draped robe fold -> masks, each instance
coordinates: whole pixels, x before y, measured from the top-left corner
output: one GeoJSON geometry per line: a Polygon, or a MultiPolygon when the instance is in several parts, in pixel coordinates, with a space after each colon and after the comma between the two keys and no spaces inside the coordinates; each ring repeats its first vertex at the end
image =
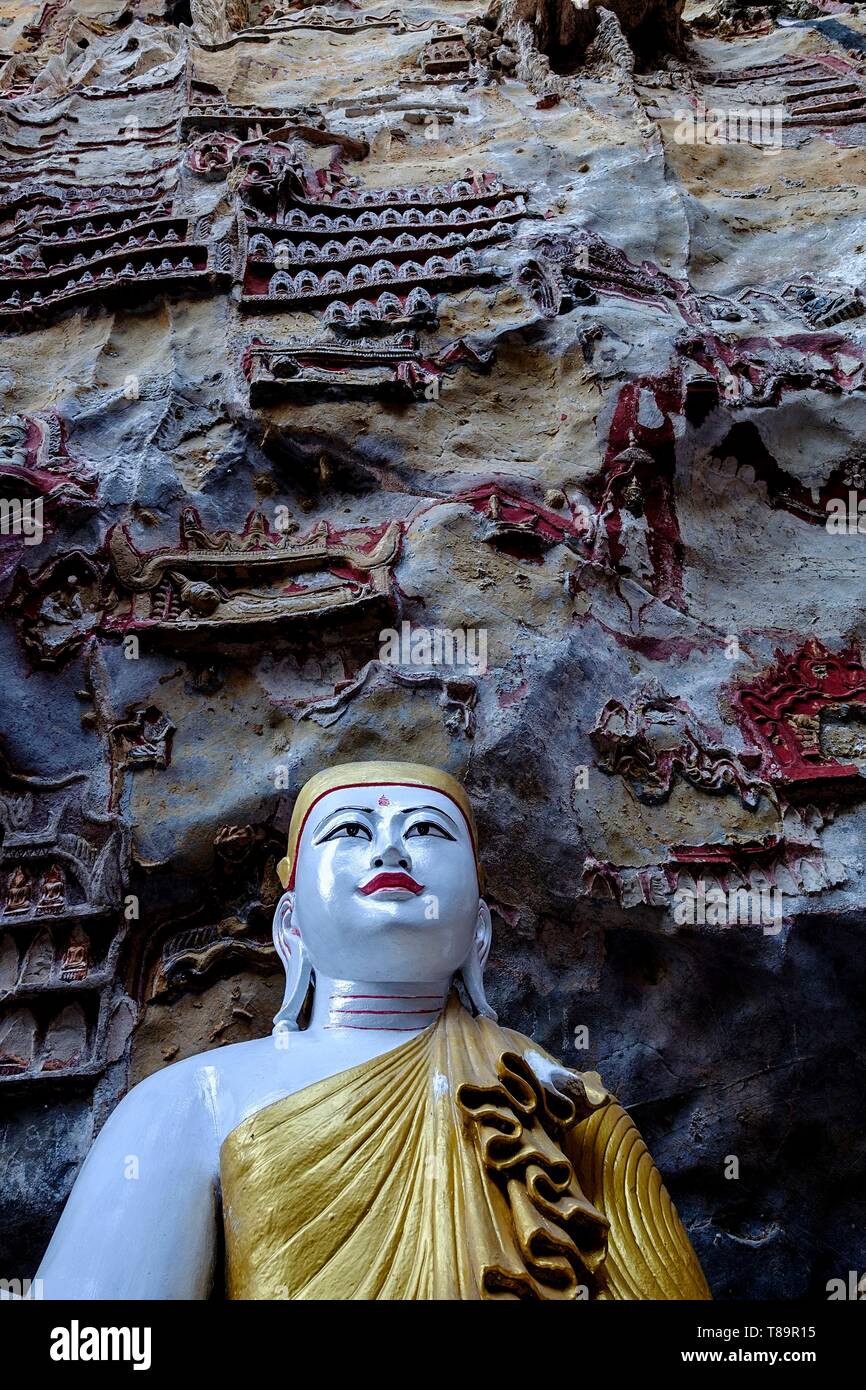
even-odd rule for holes
{"type": "Polygon", "coordinates": [[[453,995],[439,1020],[395,1049],[288,1096],[247,1118],[225,1138],[220,1155],[228,1298],[237,1299],[708,1299],[709,1290],[684,1228],[635,1125],[596,1075],[563,1068],[534,1042],[485,1018],[473,1018],[453,995]]]}

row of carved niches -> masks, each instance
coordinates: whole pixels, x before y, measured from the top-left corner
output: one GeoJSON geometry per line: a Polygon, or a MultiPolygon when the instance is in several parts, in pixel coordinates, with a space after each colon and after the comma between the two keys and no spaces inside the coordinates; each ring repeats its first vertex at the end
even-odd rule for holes
{"type": "Polygon", "coordinates": [[[435,77],[467,73],[472,63],[472,56],[461,33],[449,30],[435,34],[427,43],[419,58],[419,63],[425,75],[435,77]]]}
{"type": "Polygon", "coordinates": [[[125,525],[113,526],[96,558],[76,550],[51,561],[32,578],[23,568],[18,573],[10,602],[19,619],[19,634],[32,661],[53,666],[81,647],[88,636],[136,634],[144,639],[197,638],[204,641],[278,628],[315,617],[336,623],[369,606],[390,608],[393,570],[402,540],[400,523],[338,531],[323,520],[302,536],[296,523],[277,531],[263,513],[253,511],[240,531],[207,531],[195,509],[187,508],[181,516],[177,544],[149,551],[140,550],[125,525]]]}
{"type": "Polygon", "coordinates": [[[317,130],[325,130],[324,118],[318,106],[282,108],[256,105],[240,105],[231,103],[215,90],[194,89],[181,121],[181,132],[186,136],[193,136],[206,132],[215,132],[245,141],[262,136],[265,132],[281,130],[287,127],[306,127],[317,130]]]}
{"type": "Polygon", "coordinates": [[[170,200],[113,206],[111,200],[97,200],[86,211],[58,216],[51,211],[30,221],[14,249],[6,250],[0,261],[0,324],[17,329],[66,308],[95,300],[109,301],[132,294],[136,296],[202,287],[228,286],[231,281],[231,253],[228,245],[210,243],[211,224],[205,217],[192,226],[189,219],[175,214],[170,200]]]}
{"type": "Polygon", "coordinates": [[[87,775],[79,772],[57,780],[17,774],[0,761],[0,872],[6,877],[1,919],[14,918],[16,926],[36,926],[47,913],[60,922],[76,922],[108,912],[120,905],[125,861],[125,831],[119,820],[92,803],[87,775]]]}
{"type": "Polygon", "coordinates": [[[102,1070],[111,1019],[117,1009],[114,1001],[118,955],[128,927],[123,908],[129,855],[129,831],[120,816],[103,808],[87,774],[77,773],[55,779],[16,773],[3,759],[0,763],[0,1081],[34,1079],[56,1073],[90,1075],[102,1070]]]}
{"type": "MultiPolygon", "coordinates": [[[[77,993],[84,989],[96,989],[111,983],[113,966],[119,939],[112,926],[92,924],[86,930],[81,924],[71,927],[62,925],[51,916],[53,904],[49,902],[44,881],[39,885],[40,897],[36,910],[45,914],[47,924],[36,930],[15,929],[14,905],[20,890],[16,872],[7,880],[4,897],[4,909],[0,921],[3,935],[0,941],[0,1003],[7,1003],[12,998],[18,1001],[50,994],[77,993]]],[[[57,883],[62,884],[62,868],[53,866],[58,872],[57,883]]]]}
{"type": "Polygon", "coordinates": [[[755,87],[755,101],[763,106],[783,105],[785,110],[784,127],[812,127],[824,130],[838,126],[858,124],[866,120],[866,85],[857,67],[848,58],[835,54],[805,57],[788,56],[767,64],[715,74],[709,80],[710,85],[724,88],[755,87]]]}
{"type": "Polygon", "coordinates": [[[63,975],[79,975],[84,957],[72,944],[67,948],[60,966],[60,984],[39,989],[22,981],[19,993],[0,998],[0,1087],[45,1082],[54,1079],[95,1078],[122,1055],[138,1012],[130,999],[118,993],[113,971],[106,967],[107,983],[96,983],[88,979],[62,979],[63,975]],[[62,964],[69,958],[72,963],[68,968],[62,964]]]}
{"type": "Polygon", "coordinates": [[[83,994],[73,1002],[61,1003],[56,997],[33,999],[22,1005],[0,1000],[0,1086],[11,1081],[46,1079],[58,1073],[68,1076],[94,1075],[101,1070],[95,1047],[99,1026],[99,994],[83,994]]]}
{"type": "MultiPolygon", "coordinates": [[[[339,189],[326,200],[277,195],[261,184],[245,208],[248,235],[242,302],[246,309],[300,308],[325,309],[335,301],[344,306],[359,298],[376,302],[384,293],[393,296],[372,317],[385,323],[400,320],[417,323],[418,304],[423,304],[423,318],[431,317],[427,302],[416,295],[412,307],[405,304],[418,289],[433,292],[496,281],[497,272],[485,268],[478,257],[479,248],[509,238],[517,221],[529,215],[525,190],[506,187],[493,173],[478,173],[452,183],[423,187],[367,189],[358,187],[339,189]]],[[[349,327],[368,332],[367,325],[354,325],[342,309],[328,320],[335,328],[349,327]]]]}

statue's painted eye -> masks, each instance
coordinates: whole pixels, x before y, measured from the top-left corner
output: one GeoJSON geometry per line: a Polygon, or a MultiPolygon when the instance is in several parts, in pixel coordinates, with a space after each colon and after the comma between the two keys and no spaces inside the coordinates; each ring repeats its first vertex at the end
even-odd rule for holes
{"type": "Polygon", "coordinates": [[[372,837],[371,833],[365,825],[357,822],[347,822],[336,827],[324,837],[322,843],[338,838],[363,838],[369,841],[372,837]]]}
{"type": "Polygon", "coordinates": [[[407,829],[406,834],[406,838],[416,835],[421,836],[431,836],[451,840],[455,839],[444,828],[433,822],[418,822],[407,829]]]}

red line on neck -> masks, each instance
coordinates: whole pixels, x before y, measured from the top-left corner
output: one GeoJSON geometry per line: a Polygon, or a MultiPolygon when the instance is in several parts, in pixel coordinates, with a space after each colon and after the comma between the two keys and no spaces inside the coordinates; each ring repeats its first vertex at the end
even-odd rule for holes
{"type": "MultiPolygon", "coordinates": [[[[349,1030],[356,1031],[419,1031],[419,1027],[399,1027],[395,1026],[374,1028],[370,1027],[365,1028],[365,1025],[356,1025],[344,1024],[339,1025],[349,1030]]],[[[324,1025],[325,1030],[328,1030],[333,1026],[330,1024],[324,1025]]]]}
{"type": "Polygon", "coordinates": [[[335,992],[331,999],[348,1000],[394,1000],[415,1001],[432,1000],[442,1002],[446,995],[426,996],[403,995],[397,996],[357,995],[343,994],[339,992],[335,992]]]}
{"type": "Polygon", "coordinates": [[[331,1013],[335,1016],[346,1014],[353,1016],[363,1015],[388,1016],[428,1015],[436,1011],[432,1009],[404,1010],[390,1009],[392,1010],[376,1010],[332,1009],[331,1013]]]}

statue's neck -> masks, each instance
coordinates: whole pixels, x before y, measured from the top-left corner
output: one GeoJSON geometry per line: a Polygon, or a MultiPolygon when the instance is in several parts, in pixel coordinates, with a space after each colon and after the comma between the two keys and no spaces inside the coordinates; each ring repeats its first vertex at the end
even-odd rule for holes
{"type": "Polygon", "coordinates": [[[310,1030],[373,1030],[410,1033],[426,1028],[437,1019],[444,1009],[452,983],[450,978],[429,983],[390,983],[337,980],[316,974],[310,1030]]]}

